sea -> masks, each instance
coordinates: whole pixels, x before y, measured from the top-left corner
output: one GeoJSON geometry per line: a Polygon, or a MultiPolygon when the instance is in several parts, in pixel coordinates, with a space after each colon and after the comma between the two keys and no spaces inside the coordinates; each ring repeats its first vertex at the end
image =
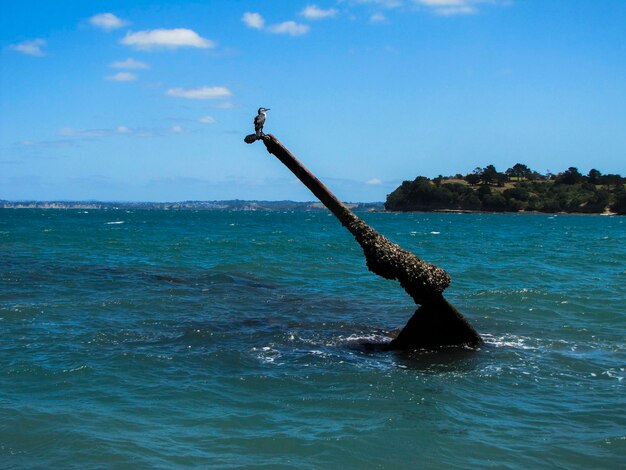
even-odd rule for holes
{"type": "Polygon", "coordinates": [[[0,209],[0,469],[168,469],[172,468],[327,469],[551,468],[626,469],[626,217],[529,214],[405,213],[358,213],[367,223],[396,243],[448,271],[453,281],[445,297],[469,320],[485,340],[481,347],[405,352],[373,352],[362,347],[363,341],[385,341],[411,317],[417,307],[397,283],[369,273],[361,250],[350,234],[328,212],[0,209]]]}

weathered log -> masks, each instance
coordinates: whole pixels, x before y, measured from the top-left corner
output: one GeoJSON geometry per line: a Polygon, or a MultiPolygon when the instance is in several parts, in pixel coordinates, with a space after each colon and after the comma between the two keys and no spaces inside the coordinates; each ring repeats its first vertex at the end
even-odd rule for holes
{"type": "Polygon", "coordinates": [[[340,201],[293,155],[271,134],[257,138],[253,135],[247,136],[244,141],[251,143],[257,140],[263,140],[268,152],[275,156],[332,212],[345,228],[349,230],[363,249],[368,269],[386,279],[398,280],[400,284],[420,307],[395,339],[386,345],[383,349],[415,349],[447,346],[476,345],[483,342],[477,332],[469,323],[443,296],[443,291],[450,285],[450,276],[442,269],[421,259],[379,234],[351,211],[347,206],[340,201]]]}

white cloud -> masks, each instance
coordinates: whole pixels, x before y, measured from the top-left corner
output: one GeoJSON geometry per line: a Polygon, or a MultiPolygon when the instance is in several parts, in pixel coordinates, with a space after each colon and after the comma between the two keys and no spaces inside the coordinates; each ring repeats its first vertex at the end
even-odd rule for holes
{"type": "Polygon", "coordinates": [[[159,29],[140,31],[133,33],[129,32],[121,41],[121,43],[139,50],[168,49],[173,49],[181,47],[206,48],[211,48],[215,47],[215,42],[202,37],[192,30],[181,28],[176,29],[159,29]]]}
{"type": "Polygon", "coordinates": [[[115,15],[111,13],[103,13],[92,16],[89,19],[90,24],[98,28],[103,30],[108,31],[122,27],[128,24],[128,22],[121,19],[115,15]]]}
{"type": "Polygon", "coordinates": [[[205,116],[201,118],[200,118],[199,122],[205,124],[213,124],[217,122],[216,119],[211,116],[205,116]]]}
{"type": "Polygon", "coordinates": [[[430,8],[435,14],[447,16],[451,15],[466,14],[470,14],[475,13],[476,9],[470,0],[416,0],[417,4],[430,8]]]}
{"type": "Polygon", "coordinates": [[[268,31],[269,31],[275,34],[285,34],[293,36],[298,36],[306,34],[310,29],[308,25],[297,23],[294,21],[287,21],[280,23],[268,26],[268,31]]]}
{"type": "MultiPolygon", "coordinates": [[[[513,3],[513,0],[344,0],[349,4],[353,6],[364,5],[371,7],[376,7],[382,9],[398,9],[410,11],[411,7],[416,7],[423,11],[428,11],[434,14],[444,16],[461,15],[465,15],[477,13],[481,5],[509,5],[513,3]]],[[[377,22],[373,18],[376,13],[370,16],[370,22],[377,22]]]]}
{"type": "Polygon", "coordinates": [[[111,133],[106,129],[79,129],[66,127],[59,130],[59,135],[66,137],[71,137],[91,139],[96,138],[103,137],[111,133]]]}
{"type": "Polygon", "coordinates": [[[231,109],[235,108],[235,106],[232,102],[228,101],[224,101],[212,107],[219,109],[231,109]]]}
{"type": "Polygon", "coordinates": [[[242,21],[249,27],[255,29],[263,29],[265,22],[263,18],[259,13],[251,12],[245,12],[242,17],[242,21]]]}
{"type": "Polygon", "coordinates": [[[169,96],[179,97],[189,99],[195,99],[200,100],[225,98],[233,95],[232,93],[228,88],[219,86],[213,87],[202,87],[190,89],[180,88],[172,88],[167,90],[166,94],[169,96]]]}
{"type": "Polygon", "coordinates": [[[333,17],[338,13],[338,10],[333,8],[325,9],[320,8],[313,4],[312,5],[308,5],[302,10],[300,14],[304,17],[310,20],[315,20],[333,17]]]}
{"type": "Polygon", "coordinates": [[[179,134],[184,132],[185,131],[182,127],[178,125],[175,125],[170,129],[172,133],[174,133],[179,134]]]}
{"type": "Polygon", "coordinates": [[[392,9],[401,7],[405,4],[403,0],[351,0],[350,3],[355,4],[364,4],[375,5],[382,8],[392,9]]]}
{"type": "Polygon", "coordinates": [[[443,6],[441,7],[453,6],[457,6],[469,3],[469,0],[414,0],[416,3],[436,7],[443,6]]]}
{"type": "Polygon", "coordinates": [[[293,36],[298,36],[306,34],[311,28],[307,25],[298,23],[294,21],[287,21],[270,25],[266,27],[264,18],[258,13],[246,12],[242,17],[242,22],[247,26],[254,29],[267,31],[276,34],[285,34],[293,36]]]}
{"type": "Polygon", "coordinates": [[[428,8],[435,14],[445,16],[475,14],[478,10],[478,4],[494,4],[507,5],[511,4],[511,0],[413,0],[415,4],[428,8]]]}
{"type": "Polygon", "coordinates": [[[134,81],[138,78],[136,74],[129,72],[120,72],[113,75],[111,75],[104,77],[108,80],[113,81],[118,81],[122,82],[129,81],[134,81]]]}
{"type": "Polygon", "coordinates": [[[25,41],[20,43],[8,46],[9,49],[23,54],[34,56],[44,56],[45,54],[42,48],[46,45],[46,41],[42,39],[35,39],[33,40],[25,41]]]}
{"type": "Polygon", "coordinates": [[[138,128],[132,129],[125,126],[117,126],[109,135],[122,135],[145,138],[148,137],[153,137],[165,134],[165,130],[161,129],[152,129],[138,128]]]}
{"type": "Polygon", "coordinates": [[[369,180],[365,183],[368,185],[380,185],[383,183],[382,180],[381,180],[377,178],[374,178],[369,180]]]}
{"type": "Polygon", "coordinates": [[[375,12],[377,13],[373,13],[368,20],[372,23],[383,23],[387,21],[387,19],[385,15],[379,12],[375,12]]]}
{"type": "Polygon", "coordinates": [[[143,62],[136,60],[132,58],[127,59],[122,61],[117,61],[110,64],[110,67],[114,68],[129,69],[145,69],[149,68],[149,65],[143,62]]]}
{"type": "Polygon", "coordinates": [[[153,137],[165,135],[173,129],[162,129],[130,128],[124,125],[121,125],[114,128],[88,129],[83,129],[68,127],[59,129],[58,134],[66,138],[65,140],[56,142],[71,142],[83,140],[95,140],[117,136],[145,137],[153,137]]]}

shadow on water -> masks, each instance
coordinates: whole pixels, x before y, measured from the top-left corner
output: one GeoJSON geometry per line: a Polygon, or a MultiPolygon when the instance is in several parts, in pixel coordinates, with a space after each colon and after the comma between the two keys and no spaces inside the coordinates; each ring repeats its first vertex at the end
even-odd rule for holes
{"type": "Polygon", "coordinates": [[[59,280],[80,278],[83,282],[90,281],[120,285],[129,282],[176,284],[191,286],[209,286],[217,284],[232,284],[236,286],[255,288],[274,289],[279,287],[250,272],[231,270],[219,266],[208,269],[195,269],[183,268],[173,269],[169,267],[154,265],[135,266],[131,265],[114,265],[84,262],[69,263],[65,261],[56,261],[32,259],[18,260],[8,258],[2,267],[2,271],[9,273],[21,282],[44,282],[52,283],[59,280]]]}
{"type": "Polygon", "coordinates": [[[479,349],[467,347],[448,347],[435,350],[409,351],[396,351],[393,353],[397,364],[404,368],[424,372],[440,373],[441,372],[470,372],[480,367],[479,349]]]}
{"type": "Polygon", "coordinates": [[[162,273],[154,274],[146,272],[141,273],[147,278],[156,281],[161,282],[194,286],[204,285],[208,286],[216,284],[233,284],[241,287],[271,289],[275,289],[279,286],[268,282],[257,276],[249,273],[236,271],[230,272],[210,272],[198,274],[192,273],[186,276],[184,274],[176,276],[162,273]]]}
{"type": "MultiPolygon", "coordinates": [[[[443,347],[414,350],[393,350],[389,348],[389,342],[367,342],[364,341],[348,345],[349,350],[357,351],[371,358],[381,354],[392,356],[397,367],[424,372],[469,372],[480,366],[480,354],[482,347],[458,346],[443,347]]],[[[398,330],[390,332],[390,340],[397,334],[398,330]]]]}

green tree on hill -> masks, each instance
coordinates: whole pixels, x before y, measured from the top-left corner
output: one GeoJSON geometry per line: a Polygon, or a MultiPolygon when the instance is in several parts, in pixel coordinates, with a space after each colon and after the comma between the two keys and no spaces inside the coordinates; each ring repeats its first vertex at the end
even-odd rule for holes
{"type": "Polygon", "coordinates": [[[497,180],[497,175],[498,173],[494,165],[489,165],[484,168],[483,169],[481,175],[481,179],[484,184],[492,184],[496,182],[497,180]]]}
{"type": "Polygon", "coordinates": [[[555,184],[573,185],[583,182],[583,175],[579,172],[577,168],[571,166],[570,168],[556,177],[555,184]]]}
{"type": "Polygon", "coordinates": [[[469,173],[471,174],[467,174],[464,178],[467,183],[473,186],[478,185],[481,181],[481,177],[479,174],[475,173],[469,173]]]}
{"type": "Polygon", "coordinates": [[[601,172],[595,169],[591,169],[588,174],[587,176],[588,182],[595,185],[600,183],[601,172]]]}
{"type": "Polygon", "coordinates": [[[516,178],[519,182],[523,179],[529,179],[533,172],[525,165],[517,162],[514,166],[506,170],[505,174],[511,179],[516,178]]]}

